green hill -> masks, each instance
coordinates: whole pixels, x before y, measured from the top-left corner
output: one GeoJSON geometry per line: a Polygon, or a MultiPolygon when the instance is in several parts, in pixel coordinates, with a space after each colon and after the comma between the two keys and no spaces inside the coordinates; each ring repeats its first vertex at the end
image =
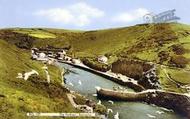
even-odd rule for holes
{"type": "Polygon", "coordinates": [[[66,111],[76,111],[69,105],[67,99],[65,98],[65,89],[61,89],[58,82],[60,81],[58,76],[60,72],[53,66],[49,66],[51,76],[55,83],[47,88],[44,84],[45,75],[41,67],[44,65],[30,59],[30,48],[34,47],[43,48],[49,47],[62,48],[67,48],[70,56],[83,59],[83,58],[92,59],[96,58],[99,55],[106,55],[109,59],[108,61],[110,65],[119,59],[130,60],[136,60],[144,62],[153,62],[157,64],[157,72],[159,80],[163,89],[170,91],[185,93],[186,89],[179,87],[168,79],[165,69],[170,76],[170,77],[178,83],[182,85],[190,84],[190,41],[190,26],[188,25],[176,23],[169,23],[165,24],[143,24],[127,27],[101,30],[89,31],[75,31],[58,29],[36,28],[13,28],[0,30],[0,83],[1,88],[0,89],[0,105],[2,105],[0,109],[4,117],[13,116],[21,117],[21,113],[17,113],[15,116],[15,111],[19,112],[42,111],[46,112],[63,110],[66,111]],[[16,79],[17,73],[24,71],[30,71],[31,69],[35,69],[40,73],[39,82],[35,82],[36,80],[31,79],[30,81],[24,82],[19,79],[16,79]],[[62,95],[63,94],[62,98],[55,94],[50,93],[56,86],[62,95]],[[49,98],[52,94],[55,98],[49,98]],[[65,106],[69,107],[66,110],[65,106]]]}
{"type": "Polygon", "coordinates": [[[67,90],[61,87],[58,82],[61,81],[58,76],[60,72],[59,71],[58,69],[53,66],[48,66],[50,71],[50,76],[54,83],[49,85],[47,85],[45,78],[45,73],[42,69],[43,64],[31,60],[30,57],[30,53],[29,51],[20,49],[11,44],[9,44],[6,42],[2,40],[0,40],[0,81],[0,117],[6,119],[18,118],[23,119],[27,118],[26,113],[29,112],[58,112],[61,110],[67,112],[79,112],[76,110],[70,105],[66,95],[67,90]],[[35,79],[30,78],[26,82],[22,79],[16,79],[17,73],[22,73],[20,72],[26,71],[27,72],[32,70],[30,69],[33,69],[39,72],[40,76],[38,77],[34,77],[35,79]]]}
{"type": "MultiPolygon", "coordinates": [[[[190,50],[190,26],[188,25],[177,23],[166,23],[162,24],[141,24],[129,27],[126,27],[110,29],[90,31],[75,31],[56,29],[18,29],[20,28],[10,30],[13,32],[25,34],[37,38],[33,44],[33,47],[45,47],[50,46],[62,48],[69,48],[69,52],[72,57],[82,58],[86,57],[91,58],[95,58],[99,55],[104,55],[109,56],[109,63],[111,64],[117,60],[122,58],[127,59],[136,59],[141,61],[150,62],[161,64],[168,66],[167,69],[168,72],[172,72],[171,77],[178,82],[184,84],[189,84],[190,82],[188,78],[190,65],[189,66],[190,50]],[[176,68],[181,68],[187,70],[187,72],[182,70],[176,68]],[[175,76],[180,75],[180,78],[175,76]]],[[[158,72],[160,80],[164,87],[168,90],[172,91],[176,91],[176,86],[167,80],[167,78],[163,73],[159,66],[158,68],[158,72]]],[[[180,89],[177,88],[177,91],[181,92],[180,89]]]]}

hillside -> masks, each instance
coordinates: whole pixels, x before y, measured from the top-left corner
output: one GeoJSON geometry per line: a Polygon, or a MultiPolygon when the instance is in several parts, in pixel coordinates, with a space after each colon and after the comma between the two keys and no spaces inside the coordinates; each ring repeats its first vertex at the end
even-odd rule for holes
{"type": "Polygon", "coordinates": [[[13,115],[19,117],[21,113],[15,114],[15,109],[19,112],[38,111],[44,112],[57,111],[61,110],[66,112],[75,111],[68,103],[68,99],[64,98],[66,90],[61,88],[57,82],[59,82],[59,71],[53,66],[49,66],[51,71],[50,74],[55,83],[47,88],[43,82],[45,75],[41,68],[43,64],[30,60],[30,48],[35,47],[42,48],[51,47],[68,49],[69,55],[76,58],[87,59],[94,59],[101,55],[106,55],[109,59],[108,61],[109,65],[121,59],[124,60],[132,60],[143,62],[151,62],[158,64],[157,67],[158,80],[160,81],[162,89],[176,92],[185,93],[188,91],[184,88],[182,88],[169,80],[167,74],[169,74],[170,78],[181,85],[185,86],[190,84],[190,26],[177,23],[168,23],[166,24],[144,24],[128,27],[91,31],[74,31],[58,29],[36,28],[13,28],[0,30],[0,83],[1,89],[0,87],[1,114],[6,117],[13,115]],[[29,81],[24,82],[19,79],[16,79],[17,73],[24,71],[30,71],[31,69],[35,69],[40,73],[39,82],[33,79],[29,81]],[[50,93],[54,89],[58,89],[63,96],[61,99],[57,93],[50,93]]]}
{"type": "Polygon", "coordinates": [[[79,112],[73,108],[70,104],[66,96],[66,92],[68,92],[68,91],[60,86],[58,82],[59,82],[59,70],[53,66],[48,66],[50,71],[50,75],[53,80],[54,83],[47,85],[45,78],[45,74],[42,70],[42,68],[43,64],[33,61],[30,59],[30,55],[29,51],[19,49],[13,45],[9,44],[6,42],[2,40],[0,40],[0,45],[1,49],[0,54],[0,103],[0,117],[6,119],[18,118],[23,119],[27,118],[26,115],[27,112],[58,112],[61,110],[67,112],[79,112]],[[26,81],[19,79],[16,78],[18,72],[19,73],[25,71],[27,72],[32,70],[33,69],[34,69],[40,73],[39,77],[35,77],[26,81]]]}
{"type": "MultiPolygon", "coordinates": [[[[29,37],[30,41],[32,45],[29,47],[50,47],[65,48],[69,49],[69,54],[73,57],[82,58],[87,57],[91,59],[95,58],[99,55],[104,55],[109,56],[109,65],[121,58],[128,59],[134,59],[147,62],[152,62],[168,66],[167,69],[168,72],[172,72],[171,77],[179,83],[186,84],[190,83],[187,76],[190,73],[174,68],[176,67],[185,69],[189,71],[190,46],[190,26],[188,25],[177,23],[167,23],[165,24],[142,24],[129,27],[118,28],[101,30],[89,31],[74,31],[58,29],[47,29],[35,28],[31,29],[27,28],[23,29],[22,28],[8,29],[8,32],[25,35],[24,37],[29,37]],[[178,77],[180,74],[180,78],[178,77]]],[[[174,84],[170,83],[165,75],[162,75],[163,73],[160,67],[158,65],[159,77],[161,82],[166,89],[176,91],[171,88],[173,87],[176,89],[174,84]]],[[[16,38],[16,41],[18,36],[14,37],[14,34],[12,37],[16,38]]],[[[11,37],[10,35],[7,36],[11,37]]]]}

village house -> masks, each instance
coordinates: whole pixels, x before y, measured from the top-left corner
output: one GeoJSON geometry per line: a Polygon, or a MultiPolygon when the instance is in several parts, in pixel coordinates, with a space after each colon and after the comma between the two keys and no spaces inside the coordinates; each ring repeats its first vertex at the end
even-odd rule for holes
{"type": "Polygon", "coordinates": [[[32,54],[32,58],[33,60],[37,60],[38,56],[36,54],[32,54]]]}
{"type": "Polygon", "coordinates": [[[36,48],[32,48],[31,51],[32,59],[36,60],[38,57],[38,52],[37,54],[38,49],[36,48]]]}
{"type": "Polygon", "coordinates": [[[63,60],[66,55],[66,53],[63,49],[62,51],[57,53],[57,59],[62,60],[63,60]]]}
{"type": "Polygon", "coordinates": [[[36,54],[39,50],[38,48],[32,48],[31,51],[32,54],[36,54]]]}
{"type": "Polygon", "coordinates": [[[80,64],[82,62],[78,59],[72,59],[72,63],[75,64],[80,64]]]}
{"type": "Polygon", "coordinates": [[[62,52],[63,55],[66,55],[66,51],[64,49],[62,52]]]}
{"type": "Polygon", "coordinates": [[[98,62],[106,64],[108,60],[109,59],[105,56],[103,55],[98,57],[98,62]]]}
{"type": "Polygon", "coordinates": [[[66,61],[71,61],[73,59],[71,57],[67,56],[65,56],[64,59],[66,61]]]}
{"type": "Polygon", "coordinates": [[[54,57],[54,53],[52,51],[48,51],[47,56],[53,58],[54,57]]]}
{"type": "Polygon", "coordinates": [[[48,61],[48,58],[46,54],[42,52],[40,53],[39,54],[37,60],[42,61],[48,61]]]}

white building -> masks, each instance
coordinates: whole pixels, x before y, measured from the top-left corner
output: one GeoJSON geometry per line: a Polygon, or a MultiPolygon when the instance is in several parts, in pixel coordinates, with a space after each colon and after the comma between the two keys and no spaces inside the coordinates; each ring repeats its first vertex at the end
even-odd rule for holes
{"type": "Polygon", "coordinates": [[[76,64],[80,64],[82,62],[78,59],[72,59],[72,63],[76,64]]]}
{"type": "Polygon", "coordinates": [[[47,56],[50,57],[54,57],[54,53],[52,52],[48,52],[47,56]]]}
{"type": "Polygon", "coordinates": [[[35,54],[32,54],[32,59],[36,59],[35,60],[39,57],[35,54]]]}
{"type": "Polygon", "coordinates": [[[64,50],[61,52],[56,53],[58,54],[58,58],[59,60],[63,60],[66,54],[66,52],[64,50]]]}
{"type": "Polygon", "coordinates": [[[69,61],[71,61],[72,58],[67,56],[66,57],[65,55],[64,60],[69,61]]]}
{"type": "Polygon", "coordinates": [[[66,55],[66,51],[64,49],[62,52],[63,55],[66,55]]]}
{"type": "Polygon", "coordinates": [[[39,58],[46,58],[46,54],[42,52],[40,53],[39,54],[39,58]]]}
{"type": "Polygon", "coordinates": [[[38,48],[32,48],[31,51],[32,54],[37,52],[38,50],[38,48]]]}
{"type": "Polygon", "coordinates": [[[39,55],[37,59],[37,60],[44,61],[48,61],[48,58],[45,53],[41,52],[40,54],[39,52],[39,55]]]}
{"type": "Polygon", "coordinates": [[[98,58],[98,62],[103,63],[107,63],[108,59],[106,56],[99,56],[98,58]]]}
{"type": "Polygon", "coordinates": [[[37,53],[38,49],[36,48],[32,48],[31,51],[32,59],[37,59],[38,57],[37,53]]]}

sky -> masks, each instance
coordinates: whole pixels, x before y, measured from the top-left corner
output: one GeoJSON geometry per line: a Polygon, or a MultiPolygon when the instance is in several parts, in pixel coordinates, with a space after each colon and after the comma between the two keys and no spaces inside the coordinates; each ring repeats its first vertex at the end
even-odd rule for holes
{"type": "Polygon", "coordinates": [[[96,29],[100,29],[129,26],[137,24],[144,23],[143,18],[144,15],[150,13],[157,14],[167,10],[176,9],[176,15],[182,19],[179,22],[187,24],[190,24],[190,0],[0,0],[0,28],[19,27],[40,27],[53,28],[72,29],[91,30],[96,29]]]}

